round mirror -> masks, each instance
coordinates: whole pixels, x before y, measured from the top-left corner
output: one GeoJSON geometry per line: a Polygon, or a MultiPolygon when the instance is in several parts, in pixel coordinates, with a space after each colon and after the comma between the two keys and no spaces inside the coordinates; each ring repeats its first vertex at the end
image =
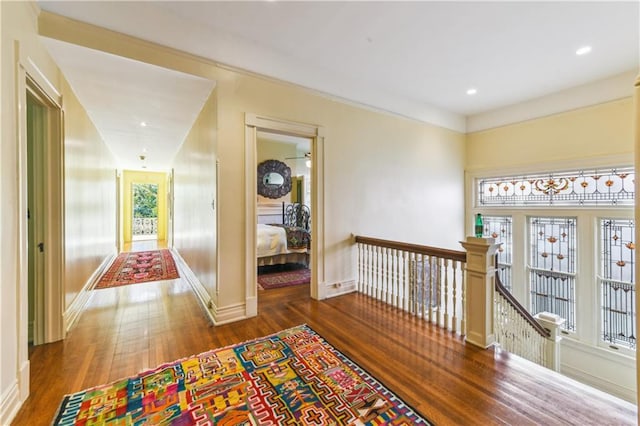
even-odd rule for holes
{"type": "Polygon", "coordinates": [[[282,197],[291,191],[291,168],[282,162],[277,160],[266,160],[258,165],[257,174],[257,184],[258,194],[268,198],[277,199],[282,197]]]}
{"type": "Polygon", "coordinates": [[[284,177],[278,173],[274,172],[271,172],[264,175],[263,181],[264,185],[278,187],[282,186],[284,183],[284,177]]]}

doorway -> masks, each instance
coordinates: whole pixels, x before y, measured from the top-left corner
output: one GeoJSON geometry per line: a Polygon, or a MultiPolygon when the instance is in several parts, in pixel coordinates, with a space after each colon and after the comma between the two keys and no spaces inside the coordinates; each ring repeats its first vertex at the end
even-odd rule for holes
{"type": "Polygon", "coordinates": [[[311,150],[312,138],[294,136],[261,130],[257,132],[256,147],[256,166],[258,171],[257,194],[255,194],[257,201],[257,271],[258,293],[282,287],[310,284],[311,274],[310,270],[311,212],[312,203],[311,190],[311,150]],[[268,173],[265,167],[269,167],[268,173]]]}
{"type": "Polygon", "coordinates": [[[168,196],[167,185],[169,181],[167,172],[146,172],[130,170],[123,170],[122,175],[122,188],[121,207],[123,224],[123,248],[131,246],[132,241],[157,241],[160,245],[165,246],[167,241],[167,225],[169,213],[167,200],[168,196]]]}
{"type": "Polygon", "coordinates": [[[310,254],[309,259],[311,274],[310,291],[311,297],[320,300],[325,298],[327,290],[324,285],[324,217],[323,213],[324,197],[323,183],[324,155],[324,128],[316,125],[293,122],[251,114],[245,114],[245,151],[246,199],[245,222],[246,226],[245,239],[245,262],[246,266],[245,275],[245,309],[247,317],[257,315],[257,305],[258,289],[256,276],[257,266],[257,232],[256,225],[258,212],[257,205],[257,144],[259,132],[305,138],[310,142],[309,156],[310,162],[309,197],[311,216],[310,230],[313,237],[310,243],[310,254]]]}
{"type": "Polygon", "coordinates": [[[132,241],[145,240],[158,240],[158,207],[157,203],[158,193],[158,184],[150,183],[134,183],[132,185],[133,207],[132,230],[132,241]]]}
{"type": "Polygon", "coordinates": [[[27,206],[28,294],[28,341],[30,345],[44,343],[44,330],[45,326],[44,307],[44,278],[45,274],[44,257],[44,219],[45,215],[44,204],[44,175],[45,165],[44,161],[46,137],[46,107],[38,98],[35,92],[29,90],[26,97],[27,103],[27,206]]]}
{"type": "Polygon", "coordinates": [[[64,338],[64,237],[64,197],[62,119],[62,111],[59,104],[34,80],[24,73],[24,95],[20,100],[25,112],[19,127],[20,149],[20,203],[19,207],[20,225],[20,268],[21,272],[20,295],[25,310],[20,325],[25,345],[49,343],[64,338]]]}

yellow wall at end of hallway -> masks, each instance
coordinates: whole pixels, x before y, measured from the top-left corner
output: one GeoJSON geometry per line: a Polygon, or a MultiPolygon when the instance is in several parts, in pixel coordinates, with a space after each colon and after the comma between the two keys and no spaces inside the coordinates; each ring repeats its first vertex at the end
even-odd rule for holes
{"type": "Polygon", "coordinates": [[[157,240],[166,240],[167,236],[167,189],[166,185],[167,179],[167,174],[162,172],[145,172],[125,170],[123,173],[123,194],[122,198],[123,220],[124,242],[131,242],[132,238],[132,219],[133,215],[132,188],[132,183],[153,184],[158,184],[158,196],[157,200],[158,214],[158,229],[157,240]]]}

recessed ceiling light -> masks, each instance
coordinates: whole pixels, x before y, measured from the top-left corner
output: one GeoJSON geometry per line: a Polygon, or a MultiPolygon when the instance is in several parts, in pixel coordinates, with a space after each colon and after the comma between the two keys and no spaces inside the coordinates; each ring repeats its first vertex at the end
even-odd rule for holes
{"type": "Polygon", "coordinates": [[[147,123],[143,121],[144,122],[140,122],[140,126],[142,127],[146,127],[147,125],[147,123]]]}
{"type": "Polygon", "coordinates": [[[466,91],[466,93],[469,95],[475,95],[477,93],[477,89],[473,88],[471,88],[466,91]]]}
{"type": "Polygon", "coordinates": [[[576,50],[576,55],[580,55],[578,56],[584,55],[590,53],[592,49],[591,46],[583,46],[576,50]]]}

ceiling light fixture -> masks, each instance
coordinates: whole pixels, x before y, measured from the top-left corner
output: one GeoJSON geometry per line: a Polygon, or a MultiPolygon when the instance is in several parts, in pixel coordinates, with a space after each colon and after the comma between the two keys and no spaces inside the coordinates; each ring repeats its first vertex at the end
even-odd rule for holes
{"type": "Polygon", "coordinates": [[[141,123],[140,121],[140,126],[142,127],[146,127],[147,125],[147,123],[143,121],[141,123]]]}
{"type": "Polygon", "coordinates": [[[473,88],[471,88],[466,91],[467,95],[475,95],[477,93],[477,89],[473,88]]]}
{"type": "Polygon", "coordinates": [[[576,55],[581,56],[590,53],[592,49],[591,46],[583,46],[576,50],[576,55]]]}

